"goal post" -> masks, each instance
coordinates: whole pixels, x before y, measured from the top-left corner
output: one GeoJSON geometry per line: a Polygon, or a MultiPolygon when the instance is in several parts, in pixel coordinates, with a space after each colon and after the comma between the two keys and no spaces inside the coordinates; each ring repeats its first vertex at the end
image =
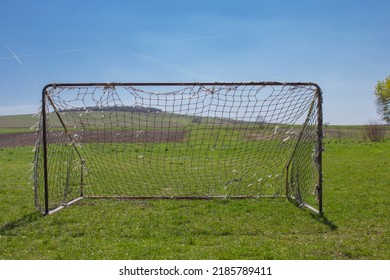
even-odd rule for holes
{"type": "Polygon", "coordinates": [[[35,151],[34,174],[35,206],[47,215],[84,198],[183,199],[244,198],[283,197],[322,215],[322,95],[320,87],[314,83],[244,82],[210,83],[115,83],[49,84],[42,90],[42,107],[38,130],[38,138],[35,151]]]}

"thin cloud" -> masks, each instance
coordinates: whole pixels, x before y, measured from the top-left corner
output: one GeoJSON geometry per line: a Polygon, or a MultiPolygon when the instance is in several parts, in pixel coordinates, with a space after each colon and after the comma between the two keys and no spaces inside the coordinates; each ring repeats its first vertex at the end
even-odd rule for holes
{"type": "MultiPolygon", "coordinates": [[[[186,68],[170,63],[163,61],[147,54],[138,52],[126,52],[127,54],[137,56],[151,63],[162,66],[163,67],[183,76],[188,77],[195,78],[203,80],[204,79],[209,80],[211,77],[186,68]]],[[[219,80],[217,79],[214,77],[215,80],[219,80]]]]}
{"type": "Polygon", "coordinates": [[[191,41],[202,40],[213,39],[220,38],[229,37],[232,35],[225,34],[221,34],[219,35],[213,35],[205,36],[193,37],[178,39],[170,41],[171,42],[176,42],[191,41]]]}

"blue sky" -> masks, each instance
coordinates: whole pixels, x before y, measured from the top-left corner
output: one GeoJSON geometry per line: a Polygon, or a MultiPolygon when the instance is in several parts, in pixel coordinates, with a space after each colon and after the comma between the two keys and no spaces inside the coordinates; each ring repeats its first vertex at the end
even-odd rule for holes
{"type": "Polygon", "coordinates": [[[224,0],[166,0],[162,1],[140,0],[117,1],[61,0],[0,0],[0,115],[37,112],[43,86],[52,82],[172,82],[257,81],[307,81],[319,83],[324,93],[324,121],[333,124],[362,124],[377,117],[373,93],[376,82],[390,75],[390,1],[386,0],[334,0],[322,1],[310,0],[284,1],[242,0],[238,1],[224,0]]]}

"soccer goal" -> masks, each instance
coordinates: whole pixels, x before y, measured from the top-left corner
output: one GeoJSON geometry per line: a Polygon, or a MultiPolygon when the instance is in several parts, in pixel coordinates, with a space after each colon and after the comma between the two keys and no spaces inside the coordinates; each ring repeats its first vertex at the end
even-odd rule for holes
{"type": "Polygon", "coordinates": [[[42,109],[39,123],[34,165],[35,206],[45,214],[49,214],[82,199],[95,198],[156,199],[231,199],[283,197],[322,215],[322,95],[319,86],[313,83],[289,83],[269,82],[217,83],[100,83],[78,84],[49,84],[42,90],[42,109]]]}

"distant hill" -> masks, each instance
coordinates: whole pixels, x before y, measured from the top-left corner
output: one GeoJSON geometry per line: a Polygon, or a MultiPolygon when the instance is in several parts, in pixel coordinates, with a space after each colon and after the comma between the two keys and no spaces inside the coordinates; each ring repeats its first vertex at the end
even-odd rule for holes
{"type": "Polygon", "coordinates": [[[38,117],[32,114],[23,114],[21,115],[12,115],[0,116],[0,128],[29,128],[38,122],[38,117]]]}

